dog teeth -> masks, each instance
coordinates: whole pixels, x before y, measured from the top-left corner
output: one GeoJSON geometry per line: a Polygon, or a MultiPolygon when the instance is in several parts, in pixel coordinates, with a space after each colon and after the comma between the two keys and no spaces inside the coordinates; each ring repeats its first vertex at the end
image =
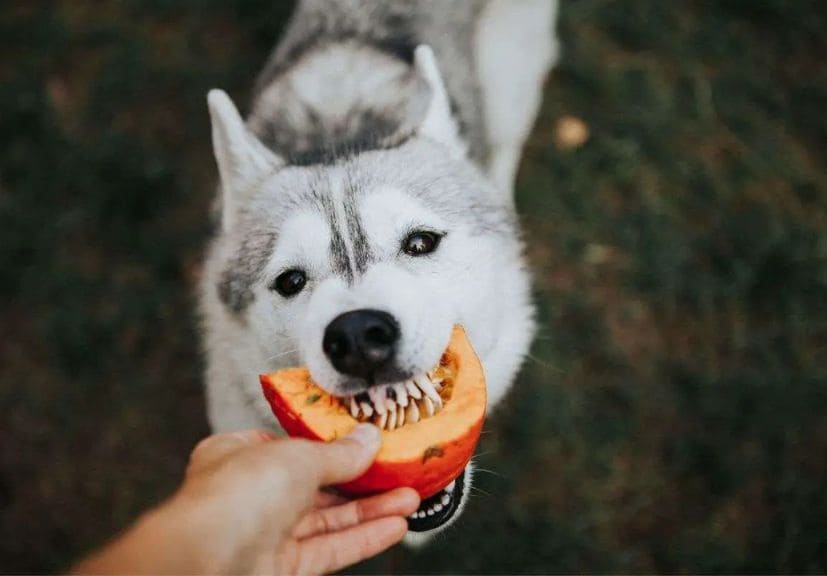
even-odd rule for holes
{"type": "Polygon", "coordinates": [[[438,393],[427,376],[420,376],[415,379],[416,384],[434,404],[441,408],[442,402],[438,393]]]}
{"type": "Polygon", "coordinates": [[[406,411],[403,407],[398,407],[400,408],[396,411],[397,421],[396,423],[397,427],[401,427],[404,425],[406,418],[406,411]]]}
{"type": "Polygon", "coordinates": [[[386,407],[385,400],[383,392],[380,388],[375,387],[370,389],[369,389],[368,393],[371,401],[377,412],[381,417],[386,411],[386,407]]]}
{"type": "Polygon", "coordinates": [[[388,411],[395,411],[397,406],[397,402],[389,397],[384,400],[385,406],[388,411]]]}
{"type": "Polygon", "coordinates": [[[456,481],[454,479],[449,485],[444,488],[444,491],[448,493],[452,493],[454,490],[456,485],[456,481]]]}
{"type": "Polygon", "coordinates": [[[408,396],[405,385],[400,383],[393,385],[393,389],[395,394],[397,403],[404,408],[408,406],[409,402],[408,400],[408,396]]]}
{"type": "Polygon", "coordinates": [[[425,397],[423,400],[423,406],[426,414],[429,418],[435,414],[435,407],[430,397],[425,397]]]}
{"type": "Polygon", "coordinates": [[[391,430],[395,429],[401,426],[398,416],[399,416],[399,412],[395,403],[391,403],[393,404],[388,405],[388,410],[389,414],[388,421],[388,429],[391,430]]]}
{"type": "Polygon", "coordinates": [[[352,417],[362,421],[371,421],[381,429],[393,430],[402,426],[406,423],[416,423],[424,418],[432,416],[443,408],[444,403],[438,391],[443,389],[442,380],[434,377],[429,373],[405,382],[375,387],[342,401],[347,407],[352,417]]]}
{"type": "Polygon", "coordinates": [[[424,518],[428,516],[433,516],[447,508],[451,502],[451,495],[447,490],[454,487],[453,481],[452,484],[447,487],[442,492],[441,498],[436,502],[432,504],[427,508],[423,510],[418,510],[410,515],[408,518],[415,520],[424,518]]]}
{"type": "Polygon", "coordinates": [[[417,400],[422,399],[422,393],[421,391],[412,380],[405,382],[405,389],[411,397],[417,400]]]}
{"type": "Polygon", "coordinates": [[[410,422],[415,423],[420,420],[420,413],[417,404],[414,402],[410,402],[406,410],[406,420],[410,422]]]}
{"type": "Polygon", "coordinates": [[[443,377],[436,376],[434,372],[428,372],[427,377],[437,391],[441,391],[442,387],[443,377]]]}

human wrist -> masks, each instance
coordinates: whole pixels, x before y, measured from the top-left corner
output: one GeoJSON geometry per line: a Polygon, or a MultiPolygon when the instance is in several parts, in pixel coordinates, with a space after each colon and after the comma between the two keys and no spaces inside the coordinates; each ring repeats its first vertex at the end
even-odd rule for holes
{"type": "Polygon", "coordinates": [[[237,565],[238,550],[235,526],[237,520],[215,497],[209,496],[194,495],[185,490],[180,490],[161,506],[149,513],[141,522],[143,530],[160,536],[158,544],[173,572],[198,574],[228,572],[238,572],[237,565]]]}

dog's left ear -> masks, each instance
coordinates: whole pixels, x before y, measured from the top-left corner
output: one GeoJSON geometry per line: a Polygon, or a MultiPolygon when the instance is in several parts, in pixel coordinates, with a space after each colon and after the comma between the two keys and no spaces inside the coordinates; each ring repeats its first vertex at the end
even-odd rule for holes
{"type": "Polygon", "coordinates": [[[265,176],[284,164],[281,158],[268,149],[249,131],[230,97],[223,90],[213,89],[208,94],[207,98],[212,124],[212,133],[214,153],[218,165],[222,187],[222,222],[225,230],[232,228],[237,215],[238,208],[243,203],[244,195],[250,192],[252,187],[263,180],[265,176]]]}
{"type": "Polygon", "coordinates": [[[445,145],[454,157],[465,157],[468,148],[460,138],[458,126],[451,112],[450,102],[431,47],[427,45],[420,45],[415,49],[414,58],[416,70],[422,76],[429,86],[431,94],[431,100],[424,118],[418,130],[419,134],[445,145]]]}

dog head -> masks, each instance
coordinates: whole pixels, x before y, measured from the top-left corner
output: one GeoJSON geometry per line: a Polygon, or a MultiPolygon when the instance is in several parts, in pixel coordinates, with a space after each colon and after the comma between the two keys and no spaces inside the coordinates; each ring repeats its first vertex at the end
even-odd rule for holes
{"type": "MultiPolygon", "coordinates": [[[[308,366],[314,381],[333,395],[349,398],[355,413],[380,419],[386,399],[413,402],[417,393],[427,397],[429,382],[424,381],[447,347],[453,324],[463,324],[488,373],[494,398],[508,383],[502,379],[521,359],[503,351],[502,333],[506,323],[530,313],[507,304],[524,301],[526,289],[513,213],[508,203],[466,157],[431,50],[420,46],[415,57],[417,68],[430,87],[431,101],[415,135],[393,148],[364,152],[328,163],[305,166],[288,165],[252,135],[225,93],[213,90],[208,97],[222,190],[222,230],[213,255],[215,293],[238,340],[230,345],[253,349],[264,365],[250,366],[251,375],[296,362],[308,366]]],[[[411,530],[431,530],[447,524],[461,506],[470,475],[464,475],[411,518],[411,530]]]]}

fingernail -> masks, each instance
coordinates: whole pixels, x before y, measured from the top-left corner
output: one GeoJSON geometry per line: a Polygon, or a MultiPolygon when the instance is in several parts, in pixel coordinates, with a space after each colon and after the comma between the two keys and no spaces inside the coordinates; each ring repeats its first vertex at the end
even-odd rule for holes
{"type": "Polygon", "coordinates": [[[363,423],[358,425],[347,437],[354,440],[367,448],[375,449],[380,444],[380,436],[378,428],[371,424],[363,423]]]}

